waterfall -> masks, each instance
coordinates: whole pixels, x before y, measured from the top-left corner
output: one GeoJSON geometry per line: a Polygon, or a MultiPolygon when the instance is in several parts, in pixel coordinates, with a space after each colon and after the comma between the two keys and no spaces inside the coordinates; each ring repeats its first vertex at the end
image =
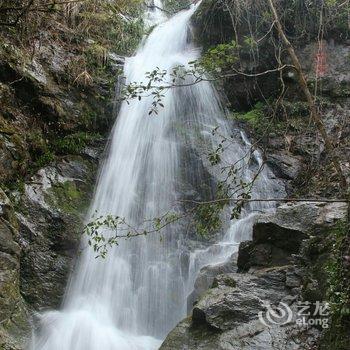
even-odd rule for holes
{"type": "MultiPolygon", "coordinates": [[[[84,249],[69,283],[61,311],[50,311],[40,315],[40,325],[32,338],[32,350],[156,350],[167,334],[187,313],[187,298],[193,288],[196,276],[203,266],[224,261],[236,250],[239,241],[249,238],[256,210],[268,209],[257,204],[246,209],[241,220],[233,222],[218,243],[208,246],[198,245],[197,249],[192,249],[187,243],[186,225],[177,221],[165,227],[162,231],[143,236],[120,240],[118,245],[109,249],[106,259],[95,259],[96,253],[91,249],[84,249]]],[[[138,227],[147,219],[155,218],[170,210],[182,214],[181,198],[186,197],[199,198],[211,191],[212,184],[208,177],[220,179],[220,171],[210,166],[205,154],[198,149],[213,149],[218,144],[220,137],[213,135],[212,130],[216,127],[232,141],[223,154],[223,162],[230,164],[237,162],[241,163],[240,176],[245,180],[251,180],[261,161],[259,152],[246,156],[251,145],[242,132],[236,130],[234,137],[216,91],[208,81],[179,89],[172,89],[164,95],[164,108],[160,108],[157,116],[148,116],[152,97],[128,103],[123,103],[111,135],[108,153],[101,170],[87,221],[94,217],[111,214],[126,218],[127,222],[138,227]]],[[[141,45],[135,56],[126,60],[125,71],[127,82],[145,81],[145,73],[157,67],[169,71],[176,65],[185,65],[199,58],[201,52],[191,43],[190,19],[198,5],[192,5],[190,9],[182,11],[169,19],[157,8],[148,17],[148,21],[159,23],[141,45]]],[[[252,196],[264,196],[280,188],[267,168],[260,175],[252,196]]],[[[160,7],[162,2],[157,1],[156,5],[160,7]]]]}

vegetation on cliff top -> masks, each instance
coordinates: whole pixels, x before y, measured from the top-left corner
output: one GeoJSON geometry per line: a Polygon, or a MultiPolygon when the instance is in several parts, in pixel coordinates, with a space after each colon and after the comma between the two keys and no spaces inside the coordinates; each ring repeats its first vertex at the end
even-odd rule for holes
{"type": "Polygon", "coordinates": [[[0,178],[6,187],[14,188],[16,182],[12,175],[21,183],[40,168],[54,161],[56,156],[79,153],[86,145],[94,142],[109,130],[113,107],[112,101],[116,77],[121,71],[119,66],[123,60],[117,55],[129,55],[135,50],[144,33],[142,0],[124,0],[102,1],[93,0],[75,1],[52,1],[37,0],[16,1],[0,0],[0,99],[2,106],[0,113],[0,147],[4,147],[10,166],[0,170],[0,178]],[[14,145],[12,150],[7,150],[9,144],[14,145]],[[11,160],[13,154],[15,160],[11,160]]]}

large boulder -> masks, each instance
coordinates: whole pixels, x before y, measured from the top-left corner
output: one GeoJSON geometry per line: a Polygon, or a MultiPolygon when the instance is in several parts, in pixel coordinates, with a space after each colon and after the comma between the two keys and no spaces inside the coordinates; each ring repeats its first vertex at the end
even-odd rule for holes
{"type": "Polygon", "coordinates": [[[307,203],[288,204],[280,206],[274,214],[262,215],[254,227],[253,241],[242,243],[238,255],[238,266],[245,271],[249,269],[249,273],[223,273],[213,277],[212,288],[203,294],[202,287],[226,265],[203,268],[201,272],[209,277],[198,276],[197,287],[202,297],[194,306],[189,317],[178,324],[169,334],[160,349],[165,350],[175,349],[186,350],[209,350],[216,349],[220,350],[295,349],[310,349],[317,345],[321,330],[311,327],[299,327],[296,322],[299,301],[304,300],[312,302],[324,300],[325,286],[315,281],[319,276],[325,284],[324,276],[310,267],[314,265],[323,270],[328,254],[324,247],[324,233],[329,233],[346,214],[347,210],[345,203],[323,203],[313,202],[307,203]],[[283,310],[291,317],[290,321],[284,320],[274,323],[266,322],[265,316],[269,310],[283,310]],[[305,244],[316,238],[319,244],[305,244]],[[315,292],[323,290],[323,294],[315,292]],[[309,266],[308,272],[304,265],[309,266]]]}
{"type": "Polygon", "coordinates": [[[295,180],[300,173],[302,169],[302,161],[300,157],[293,156],[287,152],[282,152],[274,153],[267,155],[267,163],[274,172],[279,178],[289,180],[295,180]]]}
{"type": "Polygon", "coordinates": [[[290,288],[287,284],[287,274],[291,272],[293,268],[283,267],[284,268],[267,269],[260,271],[254,275],[227,274],[217,276],[213,284],[213,288],[209,290],[201,300],[194,308],[191,316],[181,322],[168,336],[159,350],[171,350],[175,349],[184,350],[210,350],[214,349],[225,350],[282,349],[305,349],[313,343],[316,330],[306,330],[298,329],[292,321],[282,326],[278,324],[267,325],[260,321],[259,313],[264,314],[268,308],[281,306],[280,301],[289,306],[291,310],[295,310],[295,297],[290,295],[290,288]],[[303,338],[303,345],[299,342],[303,338]]]}
{"type": "Polygon", "coordinates": [[[198,276],[195,281],[194,288],[191,294],[188,296],[187,301],[188,310],[191,311],[196,302],[197,302],[210,287],[214,283],[215,277],[222,274],[236,272],[237,268],[236,261],[236,253],[233,258],[232,256],[228,261],[223,263],[210,265],[203,267],[200,271],[198,276]]]}
{"type": "Polygon", "coordinates": [[[259,220],[253,227],[253,236],[252,241],[242,242],[239,249],[238,259],[237,264],[240,271],[247,271],[251,268],[258,268],[276,266],[280,266],[292,263],[294,255],[298,254],[301,248],[303,241],[310,237],[310,235],[317,227],[333,225],[337,220],[345,217],[347,208],[345,203],[322,203],[312,202],[310,203],[288,204],[280,206],[275,213],[262,216],[259,220]]]}

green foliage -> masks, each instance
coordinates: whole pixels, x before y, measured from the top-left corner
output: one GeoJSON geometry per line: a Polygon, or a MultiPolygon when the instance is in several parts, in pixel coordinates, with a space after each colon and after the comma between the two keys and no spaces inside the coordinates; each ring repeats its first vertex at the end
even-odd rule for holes
{"type": "Polygon", "coordinates": [[[255,39],[251,36],[245,36],[243,41],[246,47],[252,49],[256,48],[258,44],[255,39]]]}
{"type": "Polygon", "coordinates": [[[134,52],[141,40],[145,32],[141,8],[141,1],[137,0],[133,0],[128,2],[121,0],[104,1],[98,2],[93,0],[89,0],[82,5],[79,12],[76,15],[75,21],[77,25],[76,36],[75,40],[79,40],[78,54],[73,57],[69,63],[67,69],[70,82],[84,86],[89,86],[94,81],[102,77],[107,78],[110,76],[106,73],[110,67],[108,53],[113,52],[123,55],[130,55],[134,52]]]}
{"type": "Polygon", "coordinates": [[[295,118],[299,118],[299,117],[303,118],[307,118],[310,114],[309,107],[307,103],[308,102],[299,101],[295,101],[291,102],[286,100],[281,102],[280,107],[280,113],[284,113],[283,112],[287,115],[295,118]]]}
{"type": "Polygon", "coordinates": [[[210,203],[208,204],[199,205],[195,212],[195,222],[196,232],[198,236],[206,237],[210,233],[214,232],[220,229],[222,225],[221,217],[220,217],[223,207],[222,203],[210,203]]]}
{"type": "Polygon", "coordinates": [[[309,1],[305,0],[297,0],[289,1],[284,0],[280,7],[280,13],[281,13],[288,32],[298,41],[302,38],[305,40],[313,40],[317,38],[320,26],[323,25],[325,36],[329,36],[343,40],[349,37],[350,32],[348,24],[348,17],[350,9],[350,4],[341,0],[313,0],[309,1]]]}
{"type": "Polygon", "coordinates": [[[58,139],[53,145],[54,149],[57,154],[79,154],[86,145],[92,141],[97,139],[101,136],[97,134],[91,134],[84,132],[79,132],[77,133],[71,134],[62,138],[58,139]]]}
{"type": "MultiPolygon", "coordinates": [[[[37,0],[28,9],[28,13],[12,28],[0,27],[0,41],[5,41],[0,50],[0,57],[11,48],[11,55],[5,53],[6,62],[11,57],[15,60],[18,55],[18,61],[23,62],[24,58],[33,59],[32,55],[36,50],[30,46],[40,38],[40,45],[44,42],[55,43],[75,55],[70,55],[70,61],[67,66],[68,81],[87,86],[91,84],[93,80],[100,77],[104,72],[108,63],[108,52],[112,51],[122,55],[131,55],[136,48],[144,35],[144,24],[142,18],[143,9],[141,0],[113,0],[105,1],[87,0],[79,2],[74,1],[70,4],[64,1],[61,5],[54,2],[50,4],[43,0],[37,0]],[[48,35],[42,36],[38,34],[43,31],[48,35]],[[45,10],[50,7],[50,11],[45,10]]],[[[12,16],[16,17],[17,12],[21,14],[20,10],[26,3],[16,0],[17,5],[12,16]]],[[[0,17],[3,15],[0,4],[0,17]]],[[[11,14],[7,17],[11,21],[11,14]]],[[[5,4],[10,1],[4,0],[5,4]]],[[[13,63],[18,66],[18,62],[13,63]]]]}
{"type": "Polygon", "coordinates": [[[38,157],[35,161],[34,168],[39,169],[49,164],[54,161],[55,157],[55,156],[53,152],[49,150],[47,150],[47,151],[38,157]]]}
{"type": "Polygon", "coordinates": [[[215,73],[219,73],[223,71],[228,70],[237,60],[237,53],[239,47],[235,41],[231,41],[230,43],[220,44],[215,47],[210,49],[204,54],[200,60],[200,63],[204,68],[207,72],[215,73]]]}
{"type": "Polygon", "coordinates": [[[331,307],[331,320],[330,327],[327,331],[325,337],[325,343],[331,346],[335,350],[347,350],[350,343],[350,336],[349,332],[350,320],[350,287],[349,280],[350,276],[349,267],[350,254],[349,239],[349,223],[341,222],[330,232],[333,242],[331,255],[326,266],[326,268],[328,283],[327,298],[331,307]]]}
{"type": "Polygon", "coordinates": [[[84,53],[85,54],[87,67],[90,70],[103,67],[105,66],[107,59],[107,47],[97,43],[93,43],[89,45],[88,45],[84,53]]]}
{"type": "Polygon", "coordinates": [[[24,193],[25,188],[25,184],[24,180],[20,178],[21,179],[16,179],[2,184],[2,186],[7,195],[12,199],[10,200],[15,204],[17,204],[15,199],[11,198],[12,196],[12,192],[14,191],[18,191],[20,193],[24,193]]]}
{"type": "Polygon", "coordinates": [[[114,246],[118,245],[121,239],[127,239],[154,233],[159,233],[166,227],[179,220],[181,216],[177,213],[173,212],[166,212],[163,216],[149,220],[145,220],[141,227],[134,227],[123,218],[118,216],[109,214],[110,215],[101,216],[89,222],[84,228],[82,233],[88,238],[88,245],[93,248],[94,252],[97,254],[95,258],[106,258],[107,256],[108,250],[114,246]]]}
{"type": "Polygon", "coordinates": [[[284,134],[289,130],[294,132],[298,131],[302,132],[308,124],[309,108],[306,102],[298,101],[289,101],[287,100],[275,102],[277,101],[272,99],[266,102],[257,102],[252,109],[246,112],[232,112],[231,117],[235,120],[246,123],[254,132],[258,137],[267,137],[271,134],[284,134]]]}
{"type": "Polygon", "coordinates": [[[29,152],[33,161],[30,171],[32,173],[43,167],[44,167],[55,161],[56,155],[78,154],[90,143],[102,137],[96,133],[79,132],[71,134],[65,136],[51,135],[51,139],[50,143],[41,132],[33,132],[28,134],[26,141],[29,145],[29,152]]]}
{"type": "MultiPolygon", "coordinates": [[[[113,49],[117,52],[123,54],[132,54],[135,50],[139,44],[145,32],[144,24],[143,19],[139,18],[133,21],[127,21],[123,23],[123,27],[122,32],[123,33],[122,40],[116,42],[113,49]]],[[[115,37],[117,37],[117,33],[115,33],[115,37]]]]}
{"type": "Polygon", "coordinates": [[[50,148],[48,143],[45,139],[43,135],[40,131],[35,131],[27,134],[26,140],[29,146],[29,152],[34,163],[31,166],[31,172],[33,172],[40,168],[45,166],[52,162],[55,158],[55,154],[50,148]]]}
{"type": "MultiPolygon", "coordinates": [[[[164,92],[172,86],[165,79],[167,72],[166,70],[161,70],[158,66],[155,69],[149,72],[146,72],[146,78],[148,81],[147,83],[143,83],[133,82],[125,86],[124,87],[121,93],[121,99],[122,99],[129,103],[129,100],[136,99],[140,100],[147,96],[152,96],[153,100],[150,106],[149,115],[158,114],[158,107],[164,107],[162,101],[165,96],[164,92]]],[[[175,67],[170,75],[172,76],[172,83],[174,84],[177,79],[186,79],[178,72],[182,72],[183,66],[181,65],[175,67]]]]}
{"type": "Polygon", "coordinates": [[[264,110],[265,106],[262,102],[258,102],[254,107],[253,109],[245,113],[238,112],[234,112],[232,116],[235,120],[243,121],[248,123],[251,127],[256,128],[258,128],[263,121],[265,115],[265,111],[264,110]]]}
{"type": "Polygon", "coordinates": [[[118,43],[124,40],[128,40],[128,35],[134,36],[135,21],[139,22],[142,12],[142,0],[119,0],[99,1],[95,0],[75,1],[66,1],[59,3],[42,0],[33,1],[25,0],[26,1],[16,0],[12,1],[6,0],[2,0],[0,7],[0,19],[6,16],[6,21],[1,19],[1,23],[13,23],[16,18],[20,15],[19,19],[11,29],[15,33],[24,35],[29,40],[41,30],[49,29],[53,31],[61,32],[68,29],[65,34],[69,37],[73,34],[75,38],[83,41],[87,38],[93,39],[99,42],[104,46],[108,44],[118,43]]]}
{"type": "Polygon", "coordinates": [[[97,51],[109,50],[115,51],[121,54],[131,54],[135,49],[143,36],[144,30],[143,21],[141,15],[141,1],[137,0],[128,1],[128,2],[119,0],[105,1],[98,2],[91,0],[85,3],[78,15],[79,26],[81,33],[87,35],[90,39],[94,41],[93,45],[97,51]]]}
{"type": "Polygon", "coordinates": [[[68,214],[81,215],[82,211],[87,207],[88,203],[88,198],[86,198],[83,192],[78,188],[74,182],[70,181],[67,181],[56,185],[52,187],[46,198],[49,203],[60,208],[64,212],[68,214]]]}
{"type": "Polygon", "coordinates": [[[106,258],[109,248],[113,247],[114,245],[118,245],[118,238],[117,234],[107,237],[104,235],[105,230],[114,231],[116,232],[120,225],[122,225],[122,220],[118,216],[108,215],[102,218],[102,216],[93,221],[90,222],[84,227],[83,234],[88,237],[88,245],[93,248],[94,252],[97,254],[96,258],[100,257],[102,258],[106,258]]]}
{"type": "Polygon", "coordinates": [[[190,6],[191,2],[190,0],[164,0],[163,3],[164,8],[171,13],[175,13],[186,8],[190,6]]]}

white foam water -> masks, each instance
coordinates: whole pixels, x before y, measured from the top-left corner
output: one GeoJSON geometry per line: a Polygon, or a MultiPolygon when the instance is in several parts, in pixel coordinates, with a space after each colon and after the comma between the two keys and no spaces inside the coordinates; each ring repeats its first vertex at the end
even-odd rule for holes
{"type": "MultiPolygon", "coordinates": [[[[186,244],[186,231],[178,221],[168,225],[161,231],[149,235],[120,240],[119,245],[109,249],[106,259],[96,259],[92,249],[84,249],[69,283],[61,311],[51,311],[42,314],[31,344],[32,350],[156,350],[167,334],[187,314],[187,297],[193,289],[195,279],[202,266],[223,262],[235,252],[239,241],[249,239],[256,210],[267,209],[257,203],[249,207],[241,220],[233,222],[220,242],[211,246],[191,251],[186,244]]],[[[182,213],[181,200],[181,183],[184,179],[201,180],[203,169],[188,169],[193,165],[191,151],[197,149],[199,142],[206,149],[213,149],[219,141],[211,132],[213,128],[220,126],[220,132],[230,137],[230,129],[216,91],[208,81],[168,91],[157,116],[148,116],[152,97],[123,104],[111,134],[107,157],[101,169],[94,197],[87,220],[97,216],[113,214],[124,217],[129,224],[138,227],[146,220],[160,216],[170,209],[178,213],[182,213]]],[[[167,19],[162,11],[157,8],[147,15],[147,20],[153,23],[160,23],[144,41],[135,56],[126,60],[125,71],[127,82],[145,81],[145,73],[157,67],[169,71],[177,65],[186,65],[200,56],[200,51],[191,44],[190,19],[198,4],[167,19]]],[[[252,179],[257,168],[262,161],[258,152],[246,157],[251,146],[243,133],[238,134],[224,152],[223,161],[230,165],[241,160],[240,176],[247,181],[252,179]]],[[[260,174],[253,191],[254,196],[264,196],[272,193],[278,187],[267,169],[260,174]]],[[[211,173],[209,163],[206,172],[211,173]]],[[[161,7],[161,2],[157,1],[156,6],[161,7]]]]}

